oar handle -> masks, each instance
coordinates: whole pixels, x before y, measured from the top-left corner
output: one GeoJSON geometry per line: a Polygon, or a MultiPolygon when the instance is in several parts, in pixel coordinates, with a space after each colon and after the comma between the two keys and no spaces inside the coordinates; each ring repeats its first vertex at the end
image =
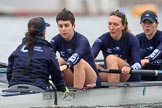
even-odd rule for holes
{"type": "Polygon", "coordinates": [[[121,70],[117,69],[101,69],[103,70],[99,70],[99,72],[112,73],[120,74],[121,72],[121,70]]]}

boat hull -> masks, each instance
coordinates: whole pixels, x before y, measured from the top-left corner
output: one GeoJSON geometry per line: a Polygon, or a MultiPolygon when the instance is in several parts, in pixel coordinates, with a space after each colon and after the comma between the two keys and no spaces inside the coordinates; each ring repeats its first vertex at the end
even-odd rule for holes
{"type": "MultiPolygon", "coordinates": [[[[162,101],[162,87],[160,86],[153,86],[151,87],[129,87],[123,88],[125,87],[113,88],[103,88],[87,90],[71,90],[70,94],[69,95],[65,95],[65,94],[61,92],[57,92],[57,105],[54,104],[55,99],[54,92],[37,93],[33,94],[20,95],[18,94],[14,96],[0,96],[0,107],[3,108],[22,108],[41,107],[70,107],[79,107],[77,106],[86,107],[112,107],[126,106],[141,105],[157,103],[161,103],[162,101]]],[[[5,85],[1,85],[1,90],[5,89],[5,85]]]]}

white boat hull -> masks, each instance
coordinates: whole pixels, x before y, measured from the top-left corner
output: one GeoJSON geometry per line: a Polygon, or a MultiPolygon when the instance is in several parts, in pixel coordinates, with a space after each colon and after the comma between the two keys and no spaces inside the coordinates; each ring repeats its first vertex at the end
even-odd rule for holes
{"type": "MultiPolygon", "coordinates": [[[[8,96],[0,96],[0,107],[3,108],[21,108],[44,107],[71,107],[76,107],[80,106],[89,107],[99,107],[103,106],[112,107],[116,107],[128,105],[128,106],[139,105],[141,106],[148,103],[149,104],[158,103],[162,102],[162,87],[160,86],[154,86],[150,87],[134,87],[126,88],[122,87],[118,88],[105,88],[86,90],[87,91],[79,90],[72,90],[70,94],[71,95],[66,96],[64,93],[60,92],[57,93],[57,105],[54,105],[54,92],[50,92],[31,94],[22,95],[8,96]]],[[[0,85],[1,89],[2,90],[6,88],[6,85],[1,83],[0,85]]]]}

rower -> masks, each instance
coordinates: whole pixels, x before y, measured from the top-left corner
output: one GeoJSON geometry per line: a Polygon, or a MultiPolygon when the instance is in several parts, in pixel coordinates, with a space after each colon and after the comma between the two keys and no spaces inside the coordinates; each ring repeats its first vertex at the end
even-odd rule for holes
{"type": "Polygon", "coordinates": [[[93,58],[92,50],[91,49],[90,44],[87,38],[81,34],[75,31],[75,18],[72,12],[64,8],[61,12],[59,12],[56,18],[57,25],[60,33],[53,37],[51,41],[52,46],[53,46],[55,52],[59,51],[60,57],[58,60],[60,65],[60,68],[63,72],[65,79],[67,85],[78,89],[90,88],[99,87],[100,85],[100,80],[98,74],[93,58]]]}
{"type": "Polygon", "coordinates": [[[67,90],[67,88],[65,84],[63,75],[62,74],[58,65],[58,63],[56,55],[53,50],[49,42],[45,40],[46,28],[50,26],[50,24],[45,22],[44,18],[40,17],[36,17],[31,19],[30,19],[28,23],[28,30],[25,34],[25,37],[22,42],[13,53],[9,56],[8,61],[8,65],[7,69],[8,73],[7,72],[7,77],[9,84],[9,89],[11,88],[19,90],[21,88],[26,89],[24,88],[35,90],[40,92],[49,90],[49,77],[51,74],[51,79],[53,83],[59,91],[63,91],[63,92],[67,90]]]}
{"type": "MultiPolygon", "coordinates": [[[[153,11],[151,10],[147,10],[141,14],[141,19],[140,23],[143,30],[143,32],[138,34],[137,35],[138,40],[140,45],[141,61],[142,69],[151,70],[161,70],[162,68],[161,66],[162,62],[162,31],[158,30],[157,29],[159,23],[157,14],[153,11]]],[[[150,81],[161,80],[162,82],[162,78],[159,76],[152,76],[142,75],[142,80],[150,81]]]]}
{"type": "Polygon", "coordinates": [[[95,58],[97,57],[100,51],[102,51],[105,65],[106,70],[107,69],[118,69],[122,71],[122,74],[116,74],[100,72],[100,76],[102,81],[111,82],[125,82],[129,80],[133,77],[135,77],[134,80],[135,81],[140,81],[140,75],[131,75],[129,74],[131,70],[136,70],[141,69],[140,60],[140,50],[137,39],[136,38],[128,29],[128,24],[127,20],[126,15],[122,10],[114,10],[116,11],[112,11],[109,15],[108,22],[108,26],[109,32],[107,32],[102,35],[96,39],[92,46],[93,53],[95,58]]]}

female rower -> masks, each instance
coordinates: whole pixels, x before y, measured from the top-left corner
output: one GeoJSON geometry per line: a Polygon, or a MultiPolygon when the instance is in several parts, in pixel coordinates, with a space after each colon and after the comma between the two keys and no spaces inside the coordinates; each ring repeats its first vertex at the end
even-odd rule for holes
{"type": "MultiPolygon", "coordinates": [[[[130,71],[132,70],[141,69],[140,60],[140,50],[138,42],[135,36],[129,32],[128,28],[128,24],[127,19],[125,13],[121,10],[118,10],[111,12],[108,19],[108,26],[109,32],[104,33],[103,35],[96,39],[97,40],[93,43],[92,48],[94,55],[95,59],[99,53],[100,49],[102,51],[105,63],[105,68],[110,69],[118,69],[122,71],[122,74],[117,74],[100,72],[100,76],[102,81],[111,82],[124,82],[129,80],[130,78],[130,71]]],[[[140,76],[136,75],[136,76],[131,75],[133,77],[130,79],[134,80],[138,81],[140,80],[140,76]]]]}
{"type": "Polygon", "coordinates": [[[50,86],[49,85],[49,76],[51,76],[51,79],[53,83],[57,88],[57,90],[66,91],[64,92],[69,92],[67,87],[65,85],[64,78],[61,73],[56,56],[50,44],[50,43],[45,40],[46,27],[51,26],[47,23],[46,23],[42,17],[35,17],[37,18],[32,18],[28,23],[28,30],[26,33],[22,43],[18,46],[16,50],[10,55],[8,59],[9,63],[7,70],[8,70],[7,77],[7,78],[9,82],[9,88],[22,87],[22,84],[30,88],[31,89],[36,89],[36,92],[38,92],[37,90],[42,91],[44,91],[49,90],[50,86]]]}
{"type": "Polygon", "coordinates": [[[72,12],[68,10],[64,9],[60,12],[59,12],[56,18],[57,25],[60,33],[53,37],[51,41],[51,43],[53,47],[55,52],[57,51],[60,53],[60,57],[58,60],[60,65],[60,69],[63,71],[66,84],[75,88],[82,89],[86,87],[87,88],[99,87],[100,85],[100,80],[97,72],[98,72],[93,59],[93,56],[91,48],[89,42],[86,37],[79,33],[74,30],[75,28],[75,18],[72,12]]]}

